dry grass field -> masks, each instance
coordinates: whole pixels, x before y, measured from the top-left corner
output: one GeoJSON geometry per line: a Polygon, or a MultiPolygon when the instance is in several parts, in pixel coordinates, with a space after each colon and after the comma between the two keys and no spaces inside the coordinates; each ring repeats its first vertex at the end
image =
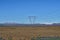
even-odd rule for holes
{"type": "Polygon", "coordinates": [[[32,40],[30,39],[34,36],[35,37],[39,36],[42,37],[52,36],[50,37],[60,36],[60,27],[59,26],[55,27],[54,26],[50,27],[0,27],[0,37],[2,37],[7,40],[10,38],[12,38],[12,40],[32,40]]]}

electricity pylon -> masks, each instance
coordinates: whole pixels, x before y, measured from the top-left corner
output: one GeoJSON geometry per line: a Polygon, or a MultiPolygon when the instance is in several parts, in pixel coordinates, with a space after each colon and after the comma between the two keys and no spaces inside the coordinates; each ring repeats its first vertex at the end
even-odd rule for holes
{"type": "Polygon", "coordinates": [[[36,16],[28,16],[29,20],[31,24],[35,24],[36,18],[36,16]]]}

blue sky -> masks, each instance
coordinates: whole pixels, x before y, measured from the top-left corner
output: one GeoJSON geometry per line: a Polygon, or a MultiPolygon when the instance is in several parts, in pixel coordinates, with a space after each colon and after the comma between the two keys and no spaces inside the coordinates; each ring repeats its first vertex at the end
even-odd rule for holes
{"type": "Polygon", "coordinates": [[[29,20],[28,16],[36,16],[36,20],[35,23],[55,23],[55,22],[59,23],[60,21],[60,0],[0,0],[0,23],[10,22],[23,23],[30,23],[29,20]]]}

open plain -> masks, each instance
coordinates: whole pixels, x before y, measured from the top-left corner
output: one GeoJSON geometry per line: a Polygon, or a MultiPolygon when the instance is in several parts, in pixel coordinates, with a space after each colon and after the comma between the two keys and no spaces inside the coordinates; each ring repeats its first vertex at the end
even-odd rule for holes
{"type": "Polygon", "coordinates": [[[60,37],[60,26],[48,26],[50,27],[46,26],[48,27],[0,27],[0,37],[2,37],[7,40],[10,38],[12,38],[12,40],[31,40],[32,37],[38,37],[36,36],[45,37],[56,37],[56,36],[60,37]]]}

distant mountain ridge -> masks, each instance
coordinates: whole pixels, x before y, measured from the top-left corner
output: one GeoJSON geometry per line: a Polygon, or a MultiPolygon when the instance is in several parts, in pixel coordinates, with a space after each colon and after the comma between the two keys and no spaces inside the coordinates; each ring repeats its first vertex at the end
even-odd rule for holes
{"type": "Polygon", "coordinates": [[[25,24],[13,23],[3,23],[1,24],[0,22],[0,27],[4,26],[2,27],[7,26],[60,26],[60,23],[56,23],[50,24],[25,24]]]}

